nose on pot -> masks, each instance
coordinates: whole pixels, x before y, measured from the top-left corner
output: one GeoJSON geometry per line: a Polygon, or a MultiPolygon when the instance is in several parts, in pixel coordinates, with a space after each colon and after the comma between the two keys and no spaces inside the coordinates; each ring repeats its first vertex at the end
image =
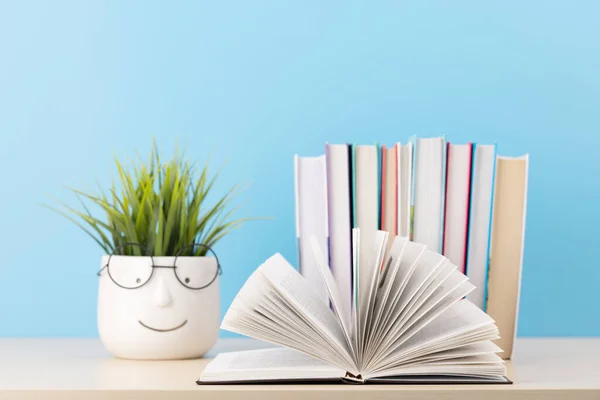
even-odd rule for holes
{"type": "Polygon", "coordinates": [[[162,277],[159,277],[157,286],[154,295],[154,302],[157,307],[168,307],[172,305],[172,297],[162,277]]]}

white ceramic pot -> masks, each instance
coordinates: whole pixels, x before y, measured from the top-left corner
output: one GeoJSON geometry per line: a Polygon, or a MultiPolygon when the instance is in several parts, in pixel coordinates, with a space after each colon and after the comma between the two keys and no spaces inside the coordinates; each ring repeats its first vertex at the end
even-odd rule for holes
{"type": "Polygon", "coordinates": [[[159,257],[103,256],[99,275],[98,326],[100,339],[104,346],[116,357],[131,359],[181,359],[202,357],[215,343],[218,337],[220,313],[219,281],[217,260],[213,257],[159,257]]]}

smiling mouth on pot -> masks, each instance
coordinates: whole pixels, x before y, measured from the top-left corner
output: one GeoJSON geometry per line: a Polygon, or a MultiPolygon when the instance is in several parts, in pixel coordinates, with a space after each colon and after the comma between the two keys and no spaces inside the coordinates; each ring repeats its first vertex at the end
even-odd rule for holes
{"type": "Polygon", "coordinates": [[[149,326],[145,324],[140,320],[138,320],[139,324],[148,329],[158,332],[168,332],[176,330],[184,326],[188,321],[189,320],[185,320],[184,322],[177,326],[172,328],[167,329],[163,329],[155,328],[149,326]]]}

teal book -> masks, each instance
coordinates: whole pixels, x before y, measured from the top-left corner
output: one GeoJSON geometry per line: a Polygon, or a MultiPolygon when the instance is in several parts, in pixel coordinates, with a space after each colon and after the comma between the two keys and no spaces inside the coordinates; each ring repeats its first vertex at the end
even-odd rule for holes
{"type": "Polygon", "coordinates": [[[447,177],[447,162],[448,142],[446,139],[445,133],[442,137],[442,188],[440,224],[440,231],[439,233],[441,246],[438,251],[442,252],[444,240],[445,222],[446,195],[447,177]]]}
{"type": "Polygon", "coordinates": [[[475,286],[474,290],[468,295],[468,299],[483,310],[486,310],[487,286],[488,278],[492,212],[494,192],[497,148],[496,144],[487,145],[475,144],[473,146],[469,219],[467,256],[466,257],[466,275],[475,286]]]}

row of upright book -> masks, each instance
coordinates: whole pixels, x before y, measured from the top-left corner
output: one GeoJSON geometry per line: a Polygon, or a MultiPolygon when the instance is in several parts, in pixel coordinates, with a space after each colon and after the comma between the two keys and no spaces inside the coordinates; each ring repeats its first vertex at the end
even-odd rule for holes
{"type": "MultiPolygon", "coordinates": [[[[357,228],[369,238],[378,230],[388,231],[391,236],[406,237],[444,255],[463,272],[476,287],[467,297],[496,321],[502,338],[497,343],[510,358],[517,325],[525,226],[528,168],[528,156],[508,157],[497,155],[497,144],[451,143],[444,137],[410,138],[405,144],[397,143],[393,146],[375,145],[326,144],[324,154],[312,157],[295,156],[296,229],[298,244],[300,273],[327,299],[327,293],[307,238],[314,235],[322,249],[326,249],[330,268],[349,310],[352,306],[352,273],[353,269],[352,228],[357,228]]],[[[360,252],[368,251],[371,244],[361,241],[360,252]]]]}

